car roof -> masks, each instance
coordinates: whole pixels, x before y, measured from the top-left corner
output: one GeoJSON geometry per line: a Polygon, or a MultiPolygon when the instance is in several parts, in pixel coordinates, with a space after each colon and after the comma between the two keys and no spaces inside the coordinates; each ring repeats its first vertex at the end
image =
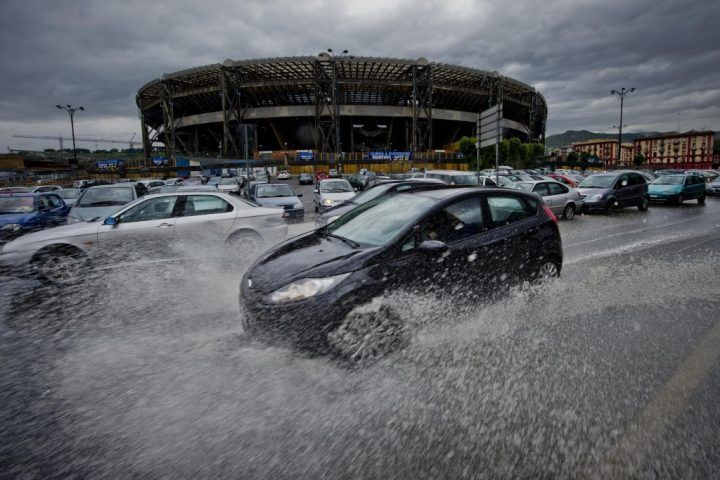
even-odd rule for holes
{"type": "Polygon", "coordinates": [[[425,172],[426,174],[431,173],[439,174],[458,175],[476,175],[476,172],[467,171],[455,170],[428,170],[425,172]]]}
{"type": "Polygon", "coordinates": [[[33,193],[27,192],[15,192],[17,193],[9,192],[0,192],[0,197],[37,197],[41,195],[47,194],[52,192],[33,193]]]}
{"type": "Polygon", "coordinates": [[[124,182],[125,183],[102,184],[104,185],[94,185],[88,188],[87,190],[93,189],[112,188],[135,188],[134,184],[128,182],[124,182]]]}
{"type": "Polygon", "coordinates": [[[455,196],[461,196],[468,193],[500,193],[505,194],[509,193],[516,194],[525,194],[528,192],[500,187],[485,187],[481,188],[475,187],[448,187],[448,188],[421,190],[413,192],[407,192],[411,194],[424,196],[440,200],[455,196]]]}
{"type": "Polygon", "coordinates": [[[326,183],[336,181],[346,181],[347,183],[347,180],[342,178],[334,178],[330,179],[322,179],[318,182],[321,183],[326,183]]]}
{"type": "Polygon", "coordinates": [[[544,179],[542,180],[525,180],[517,182],[515,183],[522,184],[530,184],[534,185],[540,183],[553,183],[565,186],[567,186],[561,182],[556,181],[551,179],[544,179]]]}

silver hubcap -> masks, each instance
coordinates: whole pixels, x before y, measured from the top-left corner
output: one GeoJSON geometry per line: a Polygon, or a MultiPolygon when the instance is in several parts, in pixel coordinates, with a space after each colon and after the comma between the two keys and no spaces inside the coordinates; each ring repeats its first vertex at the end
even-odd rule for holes
{"type": "Polygon", "coordinates": [[[572,206],[568,206],[565,210],[565,216],[567,220],[571,220],[574,218],[575,212],[574,208],[572,206]]]}
{"type": "Polygon", "coordinates": [[[68,255],[59,255],[47,258],[40,266],[40,273],[49,281],[57,283],[64,283],[78,278],[81,272],[83,262],[78,258],[68,255]]]}
{"type": "Polygon", "coordinates": [[[556,265],[552,262],[547,262],[540,267],[538,274],[538,278],[542,281],[558,277],[559,275],[558,269],[556,265]]]}
{"type": "Polygon", "coordinates": [[[382,307],[376,312],[350,313],[339,327],[334,331],[328,334],[328,342],[344,357],[354,361],[372,360],[380,358],[401,346],[404,338],[402,321],[388,309],[382,307]]]}
{"type": "Polygon", "coordinates": [[[237,237],[233,240],[233,245],[238,252],[250,253],[254,253],[259,249],[260,245],[260,240],[256,235],[241,235],[237,237]]]}

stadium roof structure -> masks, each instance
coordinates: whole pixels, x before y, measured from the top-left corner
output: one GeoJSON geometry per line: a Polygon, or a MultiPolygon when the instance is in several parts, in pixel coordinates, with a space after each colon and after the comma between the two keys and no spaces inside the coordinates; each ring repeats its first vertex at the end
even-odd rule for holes
{"type": "Polygon", "coordinates": [[[347,146],[354,119],[394,119],[406,123],[405,143],[398,127],[388,134],[411,151],[430,150],[453,138],[455,130],[474,134],[479,112],[499,103],[503,104],[505,130],[531,141],[544,141],[547,104],[542,94],[529,85],[496,72],[431,62],[423,58],[415,60],[387,58],[336,56],[323,52],[316,56],[258,59],[223,62],[165,74],[141,87],[136,98],[142,124],[143,140],[146,150],[156,141],[164,142],[167,155],[173,157],[178,150],[187,152],[201,150],[209,145],[220,145],[223,156],[241,155],[242,143],[239,125],[267,122],[273,134],[267,142],[282,147],[289,143],[323,152],[340,152],[347,146]],[[291,138],[289,121],[299,122],[311,129],[311,138],[291,138]],[[442,130],[441,139],[433,136],[433,128],[442,130]]]}

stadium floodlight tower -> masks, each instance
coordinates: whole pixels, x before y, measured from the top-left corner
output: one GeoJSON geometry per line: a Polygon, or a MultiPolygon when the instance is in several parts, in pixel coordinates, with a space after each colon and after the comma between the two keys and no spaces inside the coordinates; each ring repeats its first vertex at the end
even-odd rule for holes
{"type": "Polygon", "coordinates": [[[77,165],[78,161],[77,162],[76,145],[74,130],[74,115],[77,110],[83,111],[86,109],[82,106],[78,107],[72,107],[71,105],[67,105],[63,106],[58,104],[56,108],[66,111],[69,115],[71,123],[71,130],[73,146],[73,164],[77,165]]]}

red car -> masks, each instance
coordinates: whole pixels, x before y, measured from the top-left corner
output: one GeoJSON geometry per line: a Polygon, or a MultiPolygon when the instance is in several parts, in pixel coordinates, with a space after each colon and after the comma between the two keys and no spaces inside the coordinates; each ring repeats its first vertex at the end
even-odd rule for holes
{"type": "Polygon", "coordinates": [[[329,177],[327,173],[325,172],[320,171],[315,174],[315,180],[316,182],[324,179],[328,179],[329,177]]]}
{"type": "Polygon", "coordinates": [[[577,182],[576,182],[568,176],[559,174],[549,174],[548,177],[553,178],[553,179],[570,187],[574,188],[577,186],[577,182]]]}

